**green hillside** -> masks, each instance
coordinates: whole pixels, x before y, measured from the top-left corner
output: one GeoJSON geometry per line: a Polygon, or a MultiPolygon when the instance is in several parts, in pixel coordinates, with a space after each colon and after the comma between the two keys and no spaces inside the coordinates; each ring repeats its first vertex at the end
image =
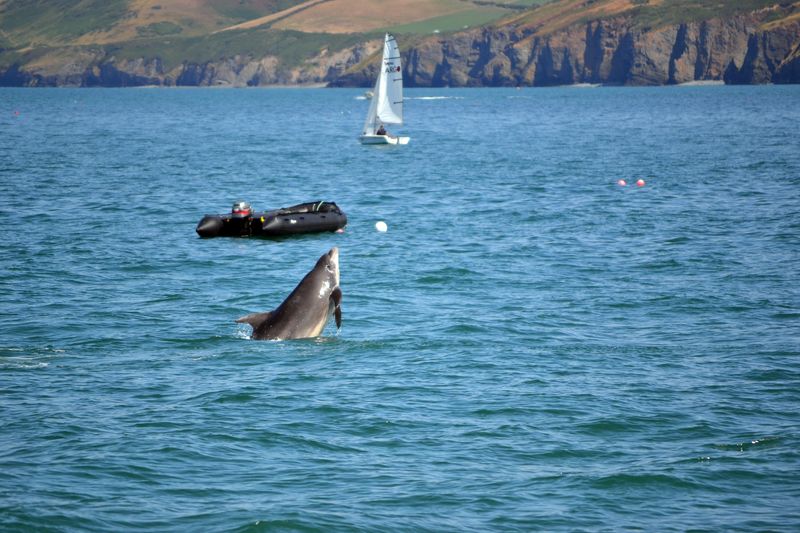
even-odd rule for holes
{"type": "Polygon", "coordinates": [[[424,8],[424,18],[420,19],[412,9],[404,12],[391,24],[385,25],[382,0],[206,0],[193,9],[177,9],[174,1],[156,0],[0,0],[0,66],[37,62],[52,65],[72,53],[93,50],[122,59],[157,58],[168,67],[185,62],[204,62],[237,55],[263,56],[268,55],[279,57],[284,64],[293,65],[324,50],[335,51],[389,31],[407,34],[428,35],[434,32],[450,32],[481,25],[516,14],[545,0],[509,0],[502,2],[451,0],[430,0],[409,5],[424,8]],[[364,27],[352,28],[344,27],[341,32],[318,31],[309,20],[327,6],[333,6],[345,15],[360,12],[366,13],[359,21],[364,27]],[[276,17],[267,23],[244,29],[234,28],[272,16],[276,17]],[[300,25],[300,30],[284,30],[281,25],[300,25]],[[370,3],[379,8],[374,15],[369,12],[370,3]]]}
{"type": "Polygon", "coordinates": [[[128,0],[6,0],[0,4],[0,30],[5,41],[13,46],[21,48],[29,46],[42,45],[68,44],[81,36],[99,29],[110,28],[126,15],[128,0]]]}
{"type": "Polygon", "coordinates": [[[0,35],[7,44],[17,48],[33,46],[47,46],[102,43],[111,40],[125,41],[156,36],[180,34],[191,36],[207,34],[223,27],[280,11],[302,3],[303,0],[206,0],[197,8],[180,8],[171,2],[122,0],[0,0],[0,35]]]}

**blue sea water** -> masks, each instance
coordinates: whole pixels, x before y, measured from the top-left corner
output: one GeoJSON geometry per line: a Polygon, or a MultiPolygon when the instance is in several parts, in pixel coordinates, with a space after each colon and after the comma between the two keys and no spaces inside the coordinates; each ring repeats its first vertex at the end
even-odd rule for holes
{"type": "Polygon", "coordinates": [[[0,528],[4,531],[798,531],[800,522],[800,86],[407,90],[405,133],[412,141],[405,147],[363,147],[355,141],[368,107],[359,90],[0,89],[0,528]],[[277,306],[320,256],[332,246],[340,247],[343,328],[330,325],[318,340],[254,342],[236,317],[277,306]],[[193,229],[204,213],[226,212],[237,198],[264,209],[321,199],[337,202],[349,216],[347,231],[279,240],[198,238],[193,229]]]}

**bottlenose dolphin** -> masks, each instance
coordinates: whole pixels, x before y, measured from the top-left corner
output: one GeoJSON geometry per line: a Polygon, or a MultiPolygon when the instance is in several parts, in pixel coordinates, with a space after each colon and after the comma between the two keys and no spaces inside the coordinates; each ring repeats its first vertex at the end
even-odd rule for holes
{"type": "Polygon", "coordinates": [[[268,312],[250,314],[236,320],[237,323],[247,323],[253,327],[252,339],[261,340],[282,340],[315,337],[320,335],[333,311],[337,327],[341,327],[341,304],[342,292],[339,286],[340,277],[338,260],[339,256],[339,248],[335,247],[320,257],[313,269],[304,277],[292,292],[276,309],[268,312]]]}

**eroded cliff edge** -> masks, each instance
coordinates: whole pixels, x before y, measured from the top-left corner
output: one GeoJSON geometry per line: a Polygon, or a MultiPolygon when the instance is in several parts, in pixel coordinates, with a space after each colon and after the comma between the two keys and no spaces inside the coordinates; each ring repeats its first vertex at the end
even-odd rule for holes
{"type": "MultiPolygon", "coordinates": [[[[551,32],[535,25],[513,24],[480,28],[445,36],[408,38],[403,48],[405,83],[411,87],[551,86],[582,83],[616,85],[658,85],[705,81],[723,81],[729,84],[800,83],[800,15],[794,6],[776,6],[732,17],[648,28],[630,14],[576,23],[551,32]]],[[[167,67],[158,56],[122,60],[106,49],[86,47],[43,51],[0,68],[0,86],[258,86],[324,84],[339,87],[368,87],[374,82],[381,41],[371,40],[333,52],[324,50],[314,57],[289,66],[274,56],[258,57],[245,54],[203,62],[185,62],[167,67]]]]}
{"type": "MultiPolygon", "coordinates": [[[[408,86],[449,86],[453,87],[502,86],[551,86],[583,83],[617,85],[654,85],[677,84],[698,81],[723,81],[730,84],[800,83],[800,18],[770,26],[768,10],[741,16],[653,28],[638,27],[632,18],[623,16],[577,24],[543,36],[534,28],[487,28],[458,34],[446,39],[427,39],[405,51],[404,80],[408,86]]],[[[337,86],[367,86],[374,77],[375,64],[360,64],[331,82],[337,86]]]]}

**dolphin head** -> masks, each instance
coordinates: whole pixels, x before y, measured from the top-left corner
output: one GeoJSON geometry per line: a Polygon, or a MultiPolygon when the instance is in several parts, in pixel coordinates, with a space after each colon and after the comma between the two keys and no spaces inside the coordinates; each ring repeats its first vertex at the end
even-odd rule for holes
{"type": "Polygon", "coordinates": [[[337,287],[340,283],[339,260],[339,252],[338,247],[334,247],[326,253],[322,255],[318,261],[314,270],[323,272],[327,274],[332,282],[331,284],[331,288],[337,287]]]}

